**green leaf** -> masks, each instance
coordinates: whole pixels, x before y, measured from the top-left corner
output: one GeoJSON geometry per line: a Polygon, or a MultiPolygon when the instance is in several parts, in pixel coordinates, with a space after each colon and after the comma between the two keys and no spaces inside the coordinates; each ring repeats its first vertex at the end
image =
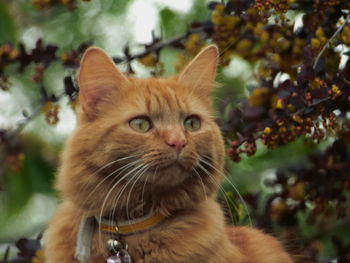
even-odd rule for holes
{"type": "Polygon", "coordinates": [[[191,9],[191,11],[187,18],[188,20],[188,22],[192,22],[196,20],[199,21],[207,20],[208,19],[210,15],[210,11],[207,7],[207,5],[208,1],[204,0],[195,0],[191,9]]]}
{"type": "Polygon", "coordinates": [[[18,172],[10,169],[6,169],[5,174],[5,198],[4,202],[5,212],[5,217],[9,217],[17,213],[25,207],[31,196],[35,193],[51,194],[53,192],[53,188],[54,172],[52,165],[47,161],[45,159],[41,150],[43,145],[33,141],[32,144],[27,145],[28,149],[24,151],[24,158],[21,162],[21,168],[18,172]]]}
{"type": "Polygon", "coordinates": [[[174,66],[178,58],[177,56],[179,52],[179,51],[171,47],[165,47],[167,48],[163,48],[160,53],[160,59],[164,64],[164,76],[172,76],[176,74],[175,66],[174,66]]]}
{"type": "Polygon", "coordinates": [[[182,16],[179,14],[168,8],[165,8],[160,11],[160,24],[164,40],[178,34],[184,33],[186,29],[186,25],[182,16]]]}
{"type": "Polygon", "coordinates": [[[30,198],[32,193],[32,189],[28,186],[30,186],[30,182],[28,177],[22,172],[16,172],[8,170],[5,173],[5,184],[6,194],[4,202],[4,206],[5,210],[4,215],[5,218],[15,214],[22,208],[24,207],[30,198]]]}
{"type": "Polygon", "coordinates": [[[16,42],[16,33],[14,21],[8,10],[8,8],[6,4],[0,1],[0,20],[1,18],[0,27],[0,43],[12,42],[12,43],[16,42]]]}

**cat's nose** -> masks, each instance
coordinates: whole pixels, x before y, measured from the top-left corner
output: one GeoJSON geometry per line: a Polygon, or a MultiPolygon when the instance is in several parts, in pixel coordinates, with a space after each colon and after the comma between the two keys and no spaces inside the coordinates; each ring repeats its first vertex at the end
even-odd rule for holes
{"type": "Polygon", "coordinates": [[[187,142],[186,138],[182,131],[179,130],[175,128],[173,129],[168,131],[164,133],[164,137],[165,143],[173,149],[174,149],[177,155],[179,155],[182,151],[185,146],[186,146],[187,142]]]}
{"type": "Polygon", "coordinates": [[[165,143],[173,149],[174,149],[177,155],[181,155],[180,154],[185,146],[186,146],[187,142],[185,134],[179,129],[175,127],[171,128],[173,129],[169,129],[164,132],[163,136],[165,143]]]}
{"type": "Polygon", "coordinates": [[[180,154],[183,149],[186,145],[186,143],[187,143],[185,139],[179,138],[175,138],[172,140],[168,140],[167,143],[170,147],[174,149],[178,156],[180,154]]]}

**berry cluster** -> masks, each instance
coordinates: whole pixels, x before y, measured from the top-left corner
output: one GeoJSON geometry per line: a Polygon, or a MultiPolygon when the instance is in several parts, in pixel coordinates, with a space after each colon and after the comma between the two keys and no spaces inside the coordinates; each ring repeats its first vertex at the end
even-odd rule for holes
{"type": "MultiPolygon", "coordinates": [[[[53,125],[58,122],[59,105],[57,104],[58,96],[48,94],[43,84],[44,75],[47,68],[54,62],[60,62],[65,68],[77,68],[79,65],[80,57],[89,45],[88,43],[83,43],[75,50],[63,53],[60,57],[56,55],[58,47],[54,45],[44,45],[42,40],[38,40],[35,48],[28,52],[23,44],[19,44],[18,48],[10,44],[0,45],[0,80],[1,78],[0,87],[3,89],[7,90],[10,85],[8,82],[8,78],[6,74],[6,68],[13,64],[17,64],[19,73],[25,71],[29,65],[34,64],[32,78],[33,82],[39,85],[41,94],[41,103],[42,107],[41,109],[44,114],[48,124],[53,125]]],[[[70,77],[69,77],[64,80],[65,88],[65,93],[70,99],[71,104],[75,105],[77,91],[70,77]]]]}
{"type": "Polygon", "coordinates": [[[294,3],[296,1],[294,0],[258,0],[254,1],[256,2],[254,7],[259,9],[261,11],[265,11],[274,10],[277,12],[275,13],[281,14],[285,13],[289,10],[290,4],[294,3]]]}
{"type": "MultiPolygon", "coordinates": [[[[344,23],[344,16],[341,9],[348,5],[342,1],[314,1],[313,5],[322,10],[311,9],[304,15],[303,24],[298,30],[294,29],[293,21],[278,20],[274,23],[267,19],[271,14],[271,10],[278,14],[285,13],[294,5],[303,5],[304,1],[256,1],[254,5],[247,5],[245,10],[235,10],[230,4],[211,4],[213,31],[211,37],[221,50],[221,62],[224,67],[231,61],[232,56],[239,56],[253,64],[257,64],[257,71],[254,76],[258,83],[255,89],[252,89],[249,97],[230,113],[229,123],[224,124],[228,134],[232,135],[232,131],[236,131],[229,153],[233,160],[240,161],[239,155],[245,153],[251,156],[255,151],[255,142],[258,138],[269,148],[274,148],[292,141],[302,136],[307,136],[318,142],[337,133],[339,118],[335,118],[334,111],[341,109],[343,115],[349,110],[348,103],[349,94],[347,77],[339,71],[340,55],[332,46],[324,49],[331,37],[344,23]],[[315,60],[322,50],[321,60],[315,60]],[[322,23],[318,20],[322,14],[322,23]]],[[[335,36],[334,41],[338,44],[347,44],[347,38],[348,26],[345,26],[339,35],[335,36]]]]}
{"type": "MultiPolygon", "coordinates": [[[[288,198],[298,202],[289,203],[286,207],[286,211],[295,209],[299,211],[306,209],[305,203],[312,207],[312,212],[309,220],[315,220],[315,216],[326,212],[326,210],[334,208],[337,216],[342,219],[346,214],[346,193],[350,190],[350,186],[348,176],[350,172],[349,159],[350,157],[347,150],[348,143],[340,139],[332,144],[324,153],[314,154],[310,156],[310,161],[308,167],[291,168],[287,170],[279,172],[277,178],[269,183],[271,186],[280,185],[282,190],[275,197],[281,202],[288,203],[288,198]]],[[[279,216],[283,219],[283,211],[279,216]]]]}

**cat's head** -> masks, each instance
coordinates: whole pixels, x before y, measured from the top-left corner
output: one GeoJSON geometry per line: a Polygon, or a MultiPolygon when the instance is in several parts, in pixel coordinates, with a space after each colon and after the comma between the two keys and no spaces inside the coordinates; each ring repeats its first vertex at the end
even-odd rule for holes
{"type": "Polygon", "coordinates": [[[79,97],[80,104],[77,127],[66,147],[58,180],[58,187],[66,197],[84,207],[93,208],[100,207],[104,204],[108,210],[119,202],[121,206],[126,199],[135,198],[134,203],[150,200],[154,202],[169,200],[175,206],[181,206],[179,198],[185,203],[214,195],[217,189],[221,175],[224,159],[224,148],[221,134],[213,116],[212,104],[208,94],[215,85],[215,76],[219,50],[214,46],[209,46],[200,52],[188,65],[179,76],[163,79],[158,78],[138,79],[128,77],[119,71],[111,59],[99,48],[89,48],[82,58],[79,79],[80,92],[79,97]]]}

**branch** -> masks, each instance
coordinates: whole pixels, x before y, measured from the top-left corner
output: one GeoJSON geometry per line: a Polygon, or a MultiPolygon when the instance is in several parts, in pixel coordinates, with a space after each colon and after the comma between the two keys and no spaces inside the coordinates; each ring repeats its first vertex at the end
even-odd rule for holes
{"type": "MultiPolygon", "coordinates": [[[[156,43],[148,48],[141,52],[128,57],[128,56],[121,58],[117,57],[113,57],[113,59],[116,63],[125,62],[129,62],[135,59],[143,57],[148,54],[154,52],[156,52],[167,46],[170,46],[188,37],[188,35],[198,33],[202,33],[206,32],[205,27],[206,26],[200,26],[202,27],[198,27],[190,29],[185,33],[181,35],[176,36],[173,38],[156,43]]],[[[201,23],[206,24],[207,21],[201,23]]]]}
{"type": "MultiPolygon", "coordinates": [[[[15,142],[14,140],[17,135],[37,116],[41,113],[41,110],[44,105],[49,101],[47,100],[41,100],[40,104],[31,114],[27,116],[22,120],[17,123],[17,127],[13,130],[7,133],[5,139],[7,140],[5,141],[11,142],[11,141],[15,142]]],[[[60,101],[63,97],[67,95],[64,91],[63,93],[59,95],[56,97],[56,101],[60,101]]]]}
{"type": "Polygon", "coordinates": [[[323,47],[319,54],[317,56],[314,63],[313,68],[315,70],[318,64],[320,59],[324,53],[327,48],[328,48],[330,44],[335,38],[342,30],[346,25],[349,21],[350,19],[350,15],[349,13],[344,22],[337,30],[327,42],[323,47]]]}

